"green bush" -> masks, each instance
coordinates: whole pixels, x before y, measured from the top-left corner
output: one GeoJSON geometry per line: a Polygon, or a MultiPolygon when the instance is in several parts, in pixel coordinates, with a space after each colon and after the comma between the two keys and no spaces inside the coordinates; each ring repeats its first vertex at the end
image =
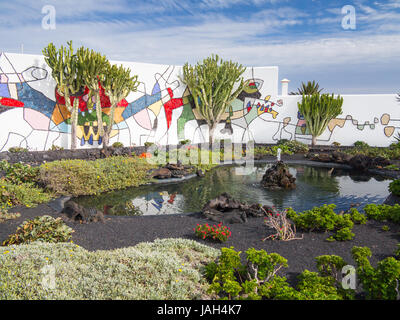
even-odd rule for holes
{"type": "Polygon", "coordinates": [[[397,196],[400,196],[400,179],[399,179],[392,181],[389,185],[389,191],[393,194],[397,196]]]}
{"type": "Polygon", "coordinates": [[[368,257],[371,257],[372,253],[370,249],[366,247],[354,247],[352,250],[352,255],[357,265],[357,277],[361,282],[366,295],[367,299],[380,300],[395,300],[399,298],[399,292],[398,292],[400,277],[400,261],[392,257],[389,257],[379,261],[376,268],[372,267],[369,261],[368,257]]]}
{"type": "Polygon", "coordinates": [[[396,223],[400,223],[400,205],[396,204],[392,206],[388,205],[383,205],[369,204],[364,207],[364,209],[365,213],[368,218],[373,220],[380,221],[391,221],[396,223]]]}
{"type": "Polygon", "coordinates": [[[0,247],[0,300],[162,300],[187,300],[210,299],[206,291],[209,285],[202,275],[203,266],[218,257],[220,251],[200,244],[195,241],[180,239],[164,239],[149,243],[141,243],[133,247],[119,249],[115,250],[90,252],[83,248],[71,243],[58,243],[54,244],[37,242],[26,245],[0,247]],[[55,290],[47,290],[42,285],[44,267],[55,266],[55,290]]]}
{"type": "Polygon", "coordinates": [[[60,195],[70,195],[74,196],[85,195],[94,195],[113,190],[137,186],[145,183],[149,181],[147,171],[154,167],[145,160],[137,157],[129,157],[117,156],[93,161],[79,160],[64,160],[43,164],[40,168],[40,179],[48,188],[60,195]]]}
{"type": "Polygon", "coordinates": [[[61,218],[54,219],[53,217],[48,216],[43,216],[37,217],[32,220],[25,221],[17,228],[16,233],[9,236],[8,239],[3,242],[3,246],[17,245],[22,244],[26,244],[37,241],[47,242],[51,243],[62,242],[66,242],[70,240],[72,235],[70,235],[74,232],[69,226],[65,225],[61,218]]]}
{"type": "Polygon", "coordinates": [[[64,150],[64,148],[56,145],[52,145],[49,149],[49,151],[55,151],[64,150]]]}
{"type": "MultiPolygon", "coordinates": [[[[311,272],[305,270],[298,278],[297,289],[290,286],[287,282],[286,278],[276,275],[281,268],[288,266],[287,260],[278,254],[274,253],[269,254],[262,250],[258,250],[251,248],[246,251],[247,264],[242,264],[240,256],[242,252],[236,252],[232,246],[231,248],[222,248],[220,256],[216,262],[212,262],[206,266],[206,275],[211,284],[209,290],[210,294],[215,294],[221,299],[243,299],[258,300],[262,299],[291,300],[321,300],[351,298],[351,292],[338,290],[338,281],[328,272],[330,269],[319,267],[325,271],[324,275],[311,272]]],[[[324,266],[329,263],[321,260],[319,263],[324,266]]]]}
{"type": "Polygon", "coordinates": [[[354,225],[354,222],[358,223],[362,223],[364,220],[356,210],[352,210],[350,214],[338,215],[334,211],[337,205],[331,204],[329,205],[325,205],[321,207],[314,207],[313,209],[298,213],[291,208],[288,209],[287,213],[287,217],[293,221],[296,227],[308,231],[332,231],[336,234],[326,240],[330,241],[337,240],[344,241],[353,239],[354,235],[351,231],[354,225]]]}
{"type": "Polygon", "coordinates": [[[123,148],[124,147],[123,143],[119,142],[114,142],[112,145],[113,148],[123,148]]]}
{"type": "Polygon", "coordinates": [[[7,150],[11,153],[17,153],[24,152],[28,152],[28,149],[27,148],[19,147],[12,147],[7,150]]]}
{"type": "Polygon", "coordinates": [[[191,142],[191,140],[187,139],[185,140],[183,140],[179,142],[180,145],[184,145],[192,143],[191,142]]]}
{"type": "Polygon", "coordinates": [[[15,184],[30,183],[34,183],[38,182],[39,172],[39,167],[31,167],[30,165],[26,165],[21,163],[10,164],[6,161],[2,160],[4,161],[0,161],[0,170],[5,171],[5,177],[4,179],[8,182],[15,184]]]}
{"type": "Polygon", "coordinates": [[[52,194],[46,192],[41,188],[36,187],[33,183],[23,183],[18,185],[12,184],[0,178],[0,211],[6,209],[10,208],[17,205],[22,205],[28,207],[33,207],[39,204],[48,202],[53,198],[52,194]]]}
{"type": "Polygon", "coordinates": [[[356,141],[354,144],[355,147],[364,148],[370,147],[369,146],[366,142],[360,141],[356,141]]]}

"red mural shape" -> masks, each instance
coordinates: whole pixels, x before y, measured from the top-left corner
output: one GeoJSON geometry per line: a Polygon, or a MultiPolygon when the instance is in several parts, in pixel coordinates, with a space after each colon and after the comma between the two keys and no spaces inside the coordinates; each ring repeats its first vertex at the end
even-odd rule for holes
{"type": "Polygon", "coordinates": [[[173,110],[183,106],[183,99],[181,98],[173,98],[174,95],[172,90],[171,88],[167,88],[168,92],[171,99],[167,102],[164,105],[164,107],[166,115],[167,125],[167,126],[169,130],[172,120],[172,114],[173,110]]]}

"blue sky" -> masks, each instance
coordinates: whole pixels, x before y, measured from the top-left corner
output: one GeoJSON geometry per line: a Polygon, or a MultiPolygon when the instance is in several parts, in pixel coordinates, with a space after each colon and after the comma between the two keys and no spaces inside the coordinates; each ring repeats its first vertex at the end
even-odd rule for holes
{"type": "Polygon", "coordinates": [[[183,65],[186,61],[193,64],[213,53],[219,54],[222,58],[235,60],[247,66],[280,66],[280,79],[287,78],[291,80],[290,90],[295,91],[302,81],[315,80],[328,92],[347,94],[376,93],[400,93],[400,0],[375,1],[307,0],[201,0],[194,1],[162,0],[134,1],[118,0],[0,0],[0,50],[7,52],[20,52],[23,43],[25,53],[40,54],[43,47],[52,41],[58,46],[72,39],[75,47],[83,45],[106,54],[109,59],[116,60],[183,65]],[[56,10],[56,30],[46,30],[42,28],[42,7],[51,4],[56,10]],[[354,30],[345,30],[342,26],[342,7],[349,4],[355,8],[356,25],[354,30]]]}

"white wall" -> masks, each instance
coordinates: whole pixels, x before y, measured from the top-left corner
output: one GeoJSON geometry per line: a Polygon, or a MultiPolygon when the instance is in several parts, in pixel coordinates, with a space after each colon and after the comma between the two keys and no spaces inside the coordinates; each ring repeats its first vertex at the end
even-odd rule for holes
{"type": "MultiPolygon", "coordinates": [[[[62,105],[57,104],[55,94],[56,84],[51,76],[51,70],[46,64],[42,56],[0,53],[0,150],[4,151],[15,146],[25,147],[32,150],[47,150],[53,145],[69,148],[70,142],[70,125],[65,121],[68,117],[62,105]]],[[[194,143],[208,141],[208,127],[198,120],[189,103],[186,87],[180,80],[183,68],[176,66],[161,65],[127,62],[113,62],[130,68],[133,74],[137,74],[140,84],[137,92],[132,92],[126,99],[126,105],[118,109],[111,143],[118,141],[126,146],[135,145],[142,145],[146,142],[155,142],[159,144],[175,144],[182,140],[187,139],[194,143]]],[[[294,139],[308,143],[312,138],[301,131],[301,122],[298,118],[297,102],[302,98],[295,96],[278,96],[278,67],[266,67],[264,68],[247,68],[243,76],[249,85],[240,97],[232,105],[232,110],[225,115],[230,115],[230,123],[221,122],[216,131],[217,139],[230,139],[234,142],[246,142],[253,139],[258,143],[274,143],[280,139],[294,139]]],[[[400,116],[397,116],[400,104],[394,95],[344,95],[343,114],[333,121],[323,135],[318,139],[318,143],[328,145],[335,141],[345,145],[351,145],[359,139],[377,146],[387,146],[392,143],[400,127],[400,116]]],[[[88,110],[79,114],[82,124],[78,128],[77,141],[81,148],[97,147],[99,136],[95,134],[96,120],[88,110]]]]}

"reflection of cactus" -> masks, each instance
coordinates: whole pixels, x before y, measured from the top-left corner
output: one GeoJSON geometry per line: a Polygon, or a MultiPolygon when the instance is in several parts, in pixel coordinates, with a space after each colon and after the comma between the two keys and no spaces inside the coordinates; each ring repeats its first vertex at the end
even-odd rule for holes
{"type": "Polygon", "coordinates": [[[243,66],[231,61],[223,61],[219,59],[218,55],[214,55],[204,60],[193,67],[186,63],[183,68],[183,77],[182,81],[187,85],[191,93],[197,110],[207,123],[209,127],[209,142],[213,142],[213,134],[216,127],[221,120],[222,116],[231,104],[243,90],[245,84],[241,76],[245,70],[243,66]],[[239,83],[237,89],[233,93],[233,88],[238,81],[239,83]]]}
{"type": "Polygon", "coordinates": [[[131,69],[125,69],[122,65],[119,67],[115,65],[111,66],[108,62],[106,66],[106,71],[104,81],[104,87],[105,93],[110,99],[111,106],[109,118],[109,124],[106,129],[104,133],[103,147],[107,147],[109,142],[110,136],[114,122],[114,118],[115,110],[119,102],[126,98],[131,91],[136,91],[139,84],[137,75],[131,77],[131,69]]]}
{"type": "Polygon", "coordinates": [[[83,85],[83,78],[81,66],[76,56],[73,51],[72,41],[70,41],[67,48],[63,46],[58,50],[57,50],[52,42],[47,47],[43,49],[43,53],[46,62],[52,70],[52,75],[57,84],[57,90],[59,95],[65,98],[65,104],[68,110],[71,114],[71,149],[76,149],[76,131],[78,119],[78,115],[79,99],[75,98],[72,106],[70,98],[79,93],[83,85]]]}
{"type": "Polygon", "coordinates": [[[303,115],[306,121],[307,128],[310,132],[312,136],[312,145],[315,146],[317,137],[321,135],[325,130],[329,122],[340,114],[342,113],[342,109],[343,99],[340,95],[335,99],[333,95],[316,93],[308,96],[303,95],[302,101],[298,103],[299,112],[303,115]]]}

